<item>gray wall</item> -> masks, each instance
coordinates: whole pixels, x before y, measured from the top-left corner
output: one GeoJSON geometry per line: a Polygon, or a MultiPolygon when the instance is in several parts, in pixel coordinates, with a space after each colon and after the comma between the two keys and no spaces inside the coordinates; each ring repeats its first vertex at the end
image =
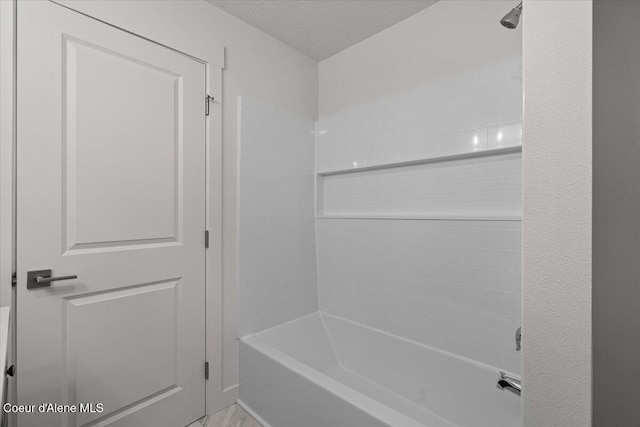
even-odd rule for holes
{"type": "Polygon", "coordinates": [[[638,383],[640,373],[640,1],[594,1],[593,74],[593,289],[593,426],[598,427],[638,425],[640,418],[640,389],[638,383]]]}

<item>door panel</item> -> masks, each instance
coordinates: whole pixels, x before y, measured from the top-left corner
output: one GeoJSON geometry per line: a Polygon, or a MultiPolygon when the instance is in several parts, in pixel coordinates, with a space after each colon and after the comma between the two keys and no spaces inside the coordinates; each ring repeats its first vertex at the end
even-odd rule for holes
{"type": "Polygon", "coordinates": [[[191,58],[49,2],[32,1],[18,3],[18,162],[17,166],[18,360],[18,399],[20,404],[58,403],[62,404],[103,403],[104,412],[19,415],[18,426],[183,426],[205,415],[204,345],[205,257],[204,241],[205,218],[205,66],[191,58]],[[49,287],[27,290],[27,271],[51,268],[53,276],[78,275],[78,279],[55,282],[49,287]]]}
{"type": "MultiPolygon", "coordinates": [[[[74,392],[85,401],[102,403],[108,408],[122,408],[160,392],[175,393],[179,379],[178,319],[177,315],[179,280],[170,280],[138,287],[67,299],[63,308],[66,319],[66,329],[63,333],[65,341],[62,346],[71,349],[75,357],[68,360],[67,371],[76,377],[70,380],[76,385],[74,392]],[[130,322],[142,312],[145,317],[144,322],[130,322]],[[134,347],[123,347],[121,342],[136,342],[134,347]],[[94,357],[96,353],[109,354],[109,357],[94,357]],[[139,378],[145,381],[130,382],[130,378],[139,378]],[[123,360],[129,360],[125,365],[119,364],[123,360]]],[[[99,418],[100,414],[78,414],[78,425],[83,425],[92,420],[99,418]]]]}
{"type": "Polygon", "coordinates": [[[63,100],[65,120],[63,132],[66,136],[64,143],[66,188],[65,213],[67,246],[69,250],[95,245],[110,247],[119,242],[170,240],[177,241],[181,222],[180,207],[182,135],[181,123],[182,76],[85,42],[63,36],[64,78],[63,100]]]}

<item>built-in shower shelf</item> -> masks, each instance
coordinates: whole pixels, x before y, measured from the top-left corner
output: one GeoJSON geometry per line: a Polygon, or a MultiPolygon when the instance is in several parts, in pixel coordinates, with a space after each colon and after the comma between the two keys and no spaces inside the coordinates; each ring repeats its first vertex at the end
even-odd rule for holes
{"type": "Polygon", "coordinates": [[[521,144],[462,153],[443,155],[435,157],[347,169],[318,172],[315,179],[316,203],[315,210],[317,219],[362,219],[519,221],[521,217],[521,161],[518,156],[512,155],[522,151],[521,144]]]}
{"type": "Polygon", "coordinates": [[[512,145],[501,147],[484,149],[468,152],[452,154],[448,154],[418,159],[400,161],[396,162],[340,169],[336,170],[318,171],[316,175],[323,176],[328,176],[352,173],[356,173],[370,171],[393,168],[412,166],[432,163],[443,162],[496,155],[521,152],[523,146],[519,145],[512,145]]]}
{"type": "Polygon", "coordinates": [[[332,220],[336,219],[347,220],[432,220],[466,221],[521,221],[522,217],[520,214],[505,215],[487,214],[449,215],[435,214],[433,215],[418,215],[414,216],[406,215],[317,215],[315,219],[332,220]]]}

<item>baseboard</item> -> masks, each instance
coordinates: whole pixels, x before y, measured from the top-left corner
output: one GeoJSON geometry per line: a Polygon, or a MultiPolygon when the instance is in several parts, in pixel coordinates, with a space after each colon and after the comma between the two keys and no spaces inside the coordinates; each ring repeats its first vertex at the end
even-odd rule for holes
{"type": "Polygon", "coordinates": [[[230,387],[222,391],[222,409],[227,407],[233,404],[238,400],[239,393],[239,388],[238,384],[230,387]]]}
{"type": "Polygon", "coordinates": [[[250,415],[264,427],[273,427],[269,424],[257,414],[247,405],[242,401],[243,400],[238,399],[237,404],[243,408],[250,415]]]}

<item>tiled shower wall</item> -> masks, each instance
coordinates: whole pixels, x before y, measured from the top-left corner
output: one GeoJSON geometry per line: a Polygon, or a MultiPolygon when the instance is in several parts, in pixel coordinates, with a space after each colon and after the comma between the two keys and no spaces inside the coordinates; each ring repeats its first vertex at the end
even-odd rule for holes
{"type": "Polygon", "coordinates": [[[520,374],[520,355],[515,350],[515,331],[520,324],[521,298],[520,268],[521,216],[521,156],[518,152],[387,169],[383,166],[392,163],[511,147],[521,146],[522,100],[521,57],[509,60],[444,80],[386,99],[321,119],[316,124],[316,170],[321,174],[373,166],[382,167],[373,171],[330,175],[321,178],[316,226],[320,310],[463,356],[516,374],[520,374]]]}
{"type": "Polygon", "coordinates": [[[317,219],[317,225],[320,310],[370,326],[518,374],[520,370],[520,357],[515,351],[514,334],[520,321],[520,221],[484,221],[317,219]]]}
{"type": "Polygon", "coordinates": [[[239,337],[263,330],[318,310],[316,257],[313,212],[314,122],[282,111],[243,96],[239,103],[240,131],[239,175],[237,280],[239,308],[239,337]]]}
{"type": "Polygon", "coordinates": [[[520,144],[522,129],[522,73],[521,58],[519,57],[417,88],[374,103],[357,107],[319,120],[316,125],[317,133],[316,166],[317,172],[322,172],[438,156],[520,144]]]}

